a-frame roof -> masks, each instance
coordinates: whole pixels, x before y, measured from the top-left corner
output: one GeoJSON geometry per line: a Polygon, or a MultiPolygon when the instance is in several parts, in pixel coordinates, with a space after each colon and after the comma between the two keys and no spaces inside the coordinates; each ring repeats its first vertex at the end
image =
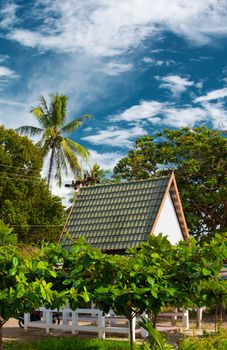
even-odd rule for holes
{"type": "MultiPolygon", "coordinates": [[[[90,186],[81,188],[78,196],[72,208],[62,234],[61,239],[64,237],[64,233],[68,232],[73,240],[81,236],[85,237],[87,243],[104,251],[115,251],[137,246],[148,239],[149,235],[153,233],[156,224],[166,197],[170,193],[184,238],[187,238],[188,232],[175,180],[173,173],[171,176],[163,177],[152,179],[126,182],[114,184],[90,186]]],[[[72,243],[70,239],[66,238],[64,244],[69,247],[72,243]]]]}

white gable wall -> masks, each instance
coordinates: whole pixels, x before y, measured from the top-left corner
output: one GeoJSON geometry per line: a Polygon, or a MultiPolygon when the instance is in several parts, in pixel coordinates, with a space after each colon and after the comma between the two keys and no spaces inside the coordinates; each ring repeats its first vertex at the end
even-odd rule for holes
{"type": "Polygon", "coordinates": [[[181,229],[173,203],[169,192],[166,197],[165,202],[162,208],[158,221],[154,230],[154,234],[157,235],[161,233],[167,237],[171,243],[171,244],[175,244],[179,242],[179,240],[183,240],[183,235],[181,229]]]}

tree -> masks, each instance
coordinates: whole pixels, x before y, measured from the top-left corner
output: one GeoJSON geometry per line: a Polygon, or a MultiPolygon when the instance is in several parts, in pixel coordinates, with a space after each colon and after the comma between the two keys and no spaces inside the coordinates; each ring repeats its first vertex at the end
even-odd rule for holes
{"type": "Polygon", "coordinates": [[[144,179],[157,176],[169,175],[174,169],[184,210],[191,234],[200,237],[205,237],[211,235],[215,232],[225,232],[227,228],[227,184],[226,180],[227,166],[226,152],[227,140],[221,133],[216,130],[210,130],[205,127],[200,127],[192,130],[188,128],[183,128],[179,130],[171,130],[167,129],[157,134],[155,139],[151,136],[146,136],[136,139],[135,148],[129,151],[127,156],[121,159],[114,169],[114,177],[118,179],[144,179]]]}
{"type": "Polygon", "coordinates": [[[47,190],[46,181],[40,177],[43,162],[41,150],[37,147],[26,137],[19,136],[14,130],[6,129],[1,126],[0,131],[0,218],[14,228],[14,232],[18,234],[18,240],[24,242],[28,243],[32,242],[39,243],[43,240],[56,240],[59,236],[64,223],[64,210],[59,197],[54,196],[47,190]]]}
{"type": "Polygon", "coordinates": [[[0,278],[0,350],[3,350],[2,335],[2,328],[6,322],[11,317],[18,318],[19,314],[26,312],[30,313],[41,306],[49,308],[59,308],[69,303],[72,309],[76,309],[82,301],[89,302],[89,295],[86,290],[86,279],[78,278],[76,273],[86,268],[77,265],[76,257],[82,248],[82,244],[79,242],[73,246],[71,253],[60,245],[54,244],[49,244],[38,254],[34,255],[30,258],[25,258],[18,247],[16,238],[9,226],[0,221],[0,261],[1,265],[0,278]],[[74,279],[69,281],[69,274],[74,272],[74,279]]]}
{"type": "Polygon", "coordinates": [[[3,350],[2,333],[2,328],[6,322],[11,317],[18,318],[19,314],[26,312],[31,312],[36,308],[43,304],[47,303],[51,304],[52,300],[56,298],[56,293],[51,290],[52,285],[51,283],[47,283],[43,277],[39,279],[37,277],[37,272],[38,270],[41,277],[44,271],[41,265],[37,264],[35,269],[33,262],[23,258],[21,255],[17,245],[16,236],[12,234],[12,230],[1,221],[0,222],[0,261],[1,265],[0,278],[0,350],[3,350]]]}
{"type": "Polygon", "coordinates": [[[63,168],[67,172],[67,163],[73,172],[81,168],[80,167],[78,156],[87,161],[89,154],[88,150],[76,142],[64,136],[65,133],[70,133],[76,131],[79,127],[83,125],[84,121],[91,118],[91,114],[87,114],[75,119],[67,124],[65,124],[68,98],[64,95],[55,94],[51,96],[50,106],[48,107],[45,98],[41,96],[39,105],[31,109],[31,112],[38,122],[41,127],[27,126],[22,126],[17,129],[21,134],[27,134],[31,136],[35,136],[42,135],[41,139],[38,143],[42,148],[44,158],[50,153],[50,157],[48,175],[48,188],[49,188],[54,165],[55,163],[56,171],[56,177],[58,180],[59,186],[61,186],[61,174],[63,168]]]}

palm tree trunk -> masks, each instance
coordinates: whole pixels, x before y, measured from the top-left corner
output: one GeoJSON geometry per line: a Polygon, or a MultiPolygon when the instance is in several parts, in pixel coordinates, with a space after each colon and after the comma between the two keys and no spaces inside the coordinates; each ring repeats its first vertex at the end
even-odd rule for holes
{"type": "Polygon", "coordinates": [[[53,145],[52,147],[50,161],[48,175],[48,182],[47,186],[49,190],[50,188],[50,184],[52,172],[54,160],[55,151],[55,147],[53,145]]]}

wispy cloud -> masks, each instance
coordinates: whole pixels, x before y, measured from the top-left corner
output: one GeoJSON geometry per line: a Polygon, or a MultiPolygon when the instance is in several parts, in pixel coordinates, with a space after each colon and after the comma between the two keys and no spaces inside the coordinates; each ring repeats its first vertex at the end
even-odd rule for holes
{"type": "Polygon", "coordinates": [[[147,56],[143,58],[143,62],[147,64],[150,64],[156,66],[167,66],[167,67],[171,66],[176,65],[176,62],[173,60],[168,59],[166,60],[154,59],[156,58],[148,57],[147,56]]]}
{"type": "Polygon", "coordinates": [[[160,87],[165,89],[169,89],[173,95],[173,96],[177,97],[178,96],[182,93],[187,90],[187,88],[194,85],[194,81],[190,81],[186,78],[176,75],[170,75],[162,77],[159,76],[155,78],[161,81],[160,87]]]}
{"type": "Polygon", "coordinates": [[[24,103],[18,101],[5,99],[0,98],[0,105],[3,104],[7,105],[12,106],[24,107],[24,103]]]}
{"type": "Polygon", "coordinates": [[[13,70],[4,66],[0,65],[0,90],[4,89],[5,87],[11,80],[19,78],[19,75],[13,70]]]}
{"type": "Polygon", "coordinates": [[[207,113],[208,119],[209,117],[211,121],[214,128],[222,130],[227,130],[227,111],[226,106],[222,103],[224,102],[212,103],[205,102],[204,104],[203,102],[203,106],[207,113]]]}
{"type": "Polygon", "coordinates": [[[8,58],[9,60],[9,56],[7,55],[1,55],[0,53],[0,63],[5,62],[8,58]]]}
{"type": "Polygon", "coordinates": [[[95,134],[87,136],[82,138],[82,140],[85,140],[95,145],[106,145],[114,147],[119,147],[123,148],[132,146],[133,142],[137,136],[138,137],[147,134],[147,131],[141,127],[140,126],[136,126],[131,128],[125,129],[121,129],[115,126],[110,126],[112,127],[109,127],[105,130],[100,130],[95,134]]]}
{"type": "Polygon", "coordinates": [[[150,122],[157,123],[161,119],[156,117],[159,114],[163,111],[164,105],[163,103],[156,101],[142,101],[137,105],[135,105],[116,115],[110,116],[110,120],[117,122],[118,121],[124,121],[131,122],[143,120],[149,120],[150,122]]]}
{"type": "Polygon", "coordinates": [[[212,91],[205,95],[198,97],[193,101],[197,102],[202,102],[214,100],[221,99],[227,97],[227,87],[225,88],[224,88],[212,91]]]}
{"type": "Polygon", "coordinates": [[[131,63],[127,63],[113,62],[109,62],[105,64],[104,64],[100,70],[101,70],[108,75],[113,76],[115,76],[129,71],[133,69],[133,64],[131,63]]]}
{"type": "Polygon", "coordinates": [[[0,66],[0,78],[2,77],[13,78],[17,78],[18,76],[15,71],[12,70],[4,66],[0,66]]]}
{"type": "Polygon", "coordinates": [[[107,170],[112,170],[113,168],[119,160],[123,157],[123,153],[113,152],[99,152],[95,150],[89,149],[90,155],[90,162],[91,164],[98,163],[102,169],[107,170]]]}
{"type": "Polygon", "coordinates": [[[146,121],[159,126],[169,126],[178,128],[187,126],[189,127],[193,127],[197,125],[210,123],[215,128],[223,129],[227,128],[227,112],[223,103],[212,104],[203,102],[199,107],[189,104],[184,106],[178,107],[175,104],[167,102],[149,101],[141,101],[140,104],[133,106],[110,119],[114,122],[123,121],[130,123],[135,122],[146,121]]]}
{"type": "Polygon", "coordinates": [[[16,11],[18,7],[16,4],[11,1],[6,1],[0,8],[0,28],[3,29],[7,30],[17,23],[18,22],[18,18],[16,15],[16,11]]]}
{"type": "MultiPolygon", "coordinates": [[[[160,32],[167,30],[183,37],[198,45],[206,44],[215,37],[227,35],[227,11],[226,0],[187,1],[173,0],[167,4],[165,0],[154,1],[146,0],[123,0],[119,2],[112,0],[76,0],[47,0],[34,5],[33,9],[39,17],[40,25],[34,30],[29,30],[21,25],[9,32],[7,37],[26,46],[63,51],[75,51],[82,49],[94,56],[109,56],[118,55],[136,47],[145,39],[152,36],[153,41],[160,32]]],[[[6,8],[2,22],[2,26],[7,27],[7,10],[10,15],[8,21],[15,21],[16,5],[8,2],[8,11],[6,8]]]]}

